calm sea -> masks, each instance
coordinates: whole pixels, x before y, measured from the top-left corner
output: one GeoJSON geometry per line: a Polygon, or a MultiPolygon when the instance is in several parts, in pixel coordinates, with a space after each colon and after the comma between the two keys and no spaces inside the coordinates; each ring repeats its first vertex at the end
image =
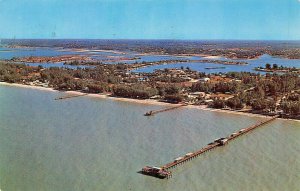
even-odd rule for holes
{"type": "Polygon", "coordinates": [[[148,190],[186,191],[190,190],[251,191],[267,190],[276,191],[300,191],[300,122],[277,120],[231,142],[226,146],[205,154],[173,170],[173,178],[166,180],[161,180],[136,173],[145,165],[162,165],[185,153],[199,149],[215,139],[229,134],[235,131],[263,119],[261,118],[184,108],[159,114],[153,117],[145,117],[142,113],[162,106],[145,105],[87,97],[83,97],[60,101],[53,101],[60,93],[4,86],[0,86],[0,190],[5,191],[103,191],[131,190],[135,191],[148,190]]]}

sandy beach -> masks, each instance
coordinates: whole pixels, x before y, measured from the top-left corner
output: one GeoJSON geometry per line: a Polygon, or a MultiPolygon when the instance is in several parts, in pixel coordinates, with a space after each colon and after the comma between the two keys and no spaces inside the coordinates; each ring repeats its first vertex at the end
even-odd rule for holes
{"type": "MultiPolygon", "coordinates": [[[[0,82],[0,85],[4,86],[8,86],[22,88],[36,89],[37,90],[46,91],[59,92],[65,94],[61,96],[74,95],[81,95],[95,98],[106,99],[110,99],[114,101],[119,101],[135,103],[149,105],[155,105],[169,107],[167,106],[172,106],[181,105],[179,104],[174,104],[162,102],[155,100],[148,99],[144,100],[117,97],[113,97],[108,94],[89,94],[85,95],[86,93],[79,92],[75,91],[68,91],[66,92],[55,90],[51,88],[46,88],[44,87],[27,85],[14,83],[0,82]]],[[[264,115],[248,113],[236,111],[228,110],[217,109],[209,108],[205,105],[198,105],[200,106],[192,105],[188,105],[183,108],[190,109],[198,109],[211,112],[219,112],[232,114],[241,115],[252,117],[259,117],[264,118],[269,117],[264,115]]],[[[291,120],[300,122],[300,120],[292,119],[283,119],[279,118],[282,120],[291,120]]]]}
{"type": "Polygon", "coordinates": [[[205,56],[202,58],[209,59],[220,59],[222,57],[220,56],[205,56]]]}

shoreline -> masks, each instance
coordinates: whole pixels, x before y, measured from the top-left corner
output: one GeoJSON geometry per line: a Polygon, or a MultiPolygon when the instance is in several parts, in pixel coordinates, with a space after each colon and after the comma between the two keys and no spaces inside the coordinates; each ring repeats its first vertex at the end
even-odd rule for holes
{"type": "MultiPolygon", "coordinates": [[[[260,58],[261,56],[265,55],[269,55],[272,57],[289,60],[299,60],[300,58],[290,57],[286,55],[273,55],[269,52],[267,51],[262,54],[263,55],[258,55],[253,57],[241,58],[234,58],[236,57],[230,58],[230,57],[223,54],[216,55],[212,55],[207,53],[188,53],[184,54],[174,53],[175,54],[156,52],[143,52],[119,50],[109,49],[94,49],[90,47],[80,48],[75,48],[69,47],[71,48],[60,46],[53,47],[49,46],[33,46],[13,45],[2,45],[4,46],[0,46],[1,48],[16,49],[52,49],[56,50],[60,52],[69,52],[82,53],[91,52],[89,53],[96,52],[104,52],[116,54],[120,54],[122,55],[130,53],[136,54],[138,56],[145,56],[150,55],[165,56],[186,57],[201,57],[207,59],[218,59],[222,58],[234,60],[256,60],[260,58]]],[[[17,51],[15,50],[2,50],[0,51],[6,52],[17,51]]]]}
{"type": "MultiPolygon", "coordinates": [[[[144,100],[135,99],[118,97],[114,97],[110,96],[107,94],[94,94],[88,93],[90,94],[84,95],[92,98],[109,99],[114,101],[118,101],[134,103],[149,105],[164,106],[172,106],[181,105],[179,104],[174,104],[162,102],[155,100],[148,99],[144,100]]],[[[184,107],[190,109],[196,109],[204,111],[216,112],[232,114],[237,115],[241,115],[251,117],[258,117],[262,118],[271,117],[269,116],[268,116],[257,114],[243,112],[228,110],[209,108],[207,106],[203,105],[198,106],[194,105],[188,105],[184,107]]],[[[60,93],[62,93],[74,95],[83,95],[87,93],[81,93],[83,92],[73,91],[63,91],[55,90],[51,88],[21,84],[16,83],[0,82],[0,86],[7,86],[21,88],[36,89],[34,90],[48,91],[60,93]]],[[[290,120],[298,122],[300,122],[300,120],[294,119],[279,118],[277,119],[286,120],[290,120]]]]}

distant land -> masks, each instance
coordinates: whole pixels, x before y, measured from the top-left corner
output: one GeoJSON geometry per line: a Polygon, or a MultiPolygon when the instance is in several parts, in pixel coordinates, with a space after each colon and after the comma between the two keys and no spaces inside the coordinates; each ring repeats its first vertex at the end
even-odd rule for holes
{"type": "Polygon", "coordinates": [[[300,80],[299,73],[300,45],[299,41],[199,41],[173,40],[87,40],[81,39],[77,40],[17,39],[1,39],[2,54],[7,59],[2,59],[0,73],[0,80],[6,82],[45,87],[65,91],[77,91],[83,93],[102,94],[108,96],[144,100],[154,100],[168,103],[189,105],[267,115],[279,115],[285,118],[300,119],[300,80]],[[147,68],[156,68],[152,71],[147,71],[147,68]]]}
{"type": "Polygon", "coordinates": [[[177,54],[181,55],[192,54],[199,54],[217,56],[222,56],[234,59],[244,59],[255,58],[264,54],[269,54],[273,56],[278,56],[295,59],[299,59],[300,51],[299,53],[300,41],[276,41],[234,40],[124,40],[102,39],[98,40],[94,39],[93,40],[85,39],[2,39],[0,44],[5,44],[11,46],[34,47],[53,47],[76,48],[101,49],[106,50],[136,51],[143,53],[177,54]]]}

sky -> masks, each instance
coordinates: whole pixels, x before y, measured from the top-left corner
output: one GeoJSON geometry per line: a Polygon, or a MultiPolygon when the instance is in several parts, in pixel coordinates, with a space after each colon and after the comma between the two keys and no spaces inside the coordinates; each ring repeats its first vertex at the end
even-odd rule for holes
{"type": "Polygon", "coordinates": [[[200,39],[226,39],[249,40],[300,40],[300,0],[0,0],[0,38],[25,38],[29,39],[33,38],[60,39],[200,39]]]}

